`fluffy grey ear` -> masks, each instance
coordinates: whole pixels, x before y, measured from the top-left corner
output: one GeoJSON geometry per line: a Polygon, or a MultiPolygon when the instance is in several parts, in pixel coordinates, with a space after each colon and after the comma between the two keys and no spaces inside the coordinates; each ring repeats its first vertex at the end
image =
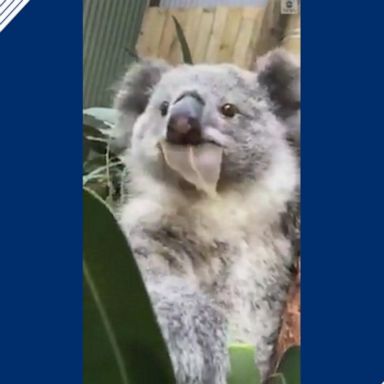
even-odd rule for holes
{"type": "Polygon", "coordinates": [[[140,114],[144,112],[154,87],[160,80],[163,74],[171,68],[165,61],[158,59],[145,59],[132,65],[121,80],[116,86],[116,92],[113,105],[118,114],[118,120],[116,126],[112,129],[110,143],[111,149],[116,153],[123,151],[128,147],[133,125],[140,114]]]}
{"type": "Polygon", "coordinates": [[[298,143],[300,136],[300,67],[298,59],[283,49],[279,48],[268,53],[257,61],[258,82],[266,89],[271,101],[273,105],[274,111],[278,117],[286,123],[288,130],[288,138],[298,143]]]}

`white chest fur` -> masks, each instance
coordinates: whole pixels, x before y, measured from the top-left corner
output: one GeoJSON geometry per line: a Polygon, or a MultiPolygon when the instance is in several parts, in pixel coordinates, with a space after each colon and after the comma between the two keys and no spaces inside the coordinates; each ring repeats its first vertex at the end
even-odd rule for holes
{"type": "MultiPolygon", "coordinates": [[[[229,335],[231,340],[257,343],[262,338],[270,338],[278,329],[280,310],[285,298],[285,289],[288,279],[287,267],[291,259],[290,244],[274,227],[279,219],[279,215],[285,211],[287,202],[293,199],[297,181],[296,167],[292,158],[288,156],[276,169],[272,168],[265,178],[249,185],[244,185],[221,196],[218,200],[204,199],[192,202],[176,191],[141,174],[134,184],[136,188],[135,195],[123,209],[121,215],[121,222],[128,235],[133,228],[151,229],[155,233],[159,229],[175,230],[178,237],[179,244],[172,244],[170,239],[165,238],[159,250],[154,244],[150,252],[158,256],[152,258],[156,270],[164,273],[181,275],[191,283],[198,286],[208,293],[226,313],[230,329],[229,335]],[[178,268],[171,267],[157,255],[173,253],[173,257],[179,263],[178,268]]],[[[147,234],[143,234],[139,244],[145,246],[147,234]]]]}
{"type": "MultiPolygon", "coordinates": [[[[225,312],[229,325],[230,340],[257,343],[260,337],[269,336],[278,326],[281,302],[285,299],[283,286],[287,283],[286,269],[291,257],[289,241],[272,230],[272,226],[282,207],[265,205],[260,209],[255,201],[244,204],[245,197],[239,193],[233,193],[226,198],[215,202],[207,201],[194,205],[166,204],[167,200],[140,198],[133,199],[124,209],[121,222],[129,229],[139,224],[145,227],[175,229],[181,236],[181,248],[188,249],[190,242],[195,248],[182,259],[178,248],[176,257],[184,263],[182,276],[192,284],[197,286],[208,294],[225,312]],[[191,262],[195,250],[202,255],[191,262]],[[276,208],[272,210],[266,208],[276,208]]],[[[165,243],[169,248],[170,253],[175,251],[170,239],[165,239],[165,243]]],[[[178,270],[167,267],[166,273],[179,274],[178,270]]]]}

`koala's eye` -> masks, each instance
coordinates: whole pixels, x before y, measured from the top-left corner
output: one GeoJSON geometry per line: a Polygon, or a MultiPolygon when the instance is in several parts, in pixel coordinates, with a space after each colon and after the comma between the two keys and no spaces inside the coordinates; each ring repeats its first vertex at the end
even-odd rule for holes
{"type": "Polygon", "coordinates": [[[229,117],[234,117],[238,112],[238,110],[236,106],[232,104],[228,103],[225,104],[220,107],[220,111],[224,116],[229,117]]]}
{"type": "Polygon", "coordinates": [[[160,106],[160,111],[162,116],[166,116],[166,115],[168,111],[169,106],[169,102],[165,101],[163,101],[160,106]]]}

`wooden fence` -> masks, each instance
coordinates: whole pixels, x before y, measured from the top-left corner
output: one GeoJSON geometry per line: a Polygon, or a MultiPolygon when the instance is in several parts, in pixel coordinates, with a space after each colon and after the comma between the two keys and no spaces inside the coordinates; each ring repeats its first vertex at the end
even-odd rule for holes
{"type": "Polygon", "coordinates": [[[231,62],[248,69],[257,56],[279,45],[284,45],[293,52],[299,54],[300,50],[300,15],[289,16],[280,14],[280,1],[269,1],[266,7],[231,7],[167,9],[156,7],[150,7],[146,10],[137,46],[137,51],[140,56],[151,57],[162,57],[174,65],[182,61],[180,46],[178,41],[172,16],[176,17],[182,26],[192,53],[194,62],[206,62],[210,63],[231,62]]]}

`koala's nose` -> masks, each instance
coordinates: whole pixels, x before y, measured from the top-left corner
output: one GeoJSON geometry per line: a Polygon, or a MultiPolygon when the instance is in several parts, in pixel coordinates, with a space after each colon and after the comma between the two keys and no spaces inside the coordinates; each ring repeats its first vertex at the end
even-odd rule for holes
{"type": "Polygon", "coordinates": [[[202,139],[202,134],[201,119],[204,105],[201,99],[194,94],[187,93],[187,94],[181,96],[172,106],[170,110],[170,114],[167,129],[167,133],[166,137],[168,141],[174,144],[187,145],[196,145],[201,143],[202,139]]]}

